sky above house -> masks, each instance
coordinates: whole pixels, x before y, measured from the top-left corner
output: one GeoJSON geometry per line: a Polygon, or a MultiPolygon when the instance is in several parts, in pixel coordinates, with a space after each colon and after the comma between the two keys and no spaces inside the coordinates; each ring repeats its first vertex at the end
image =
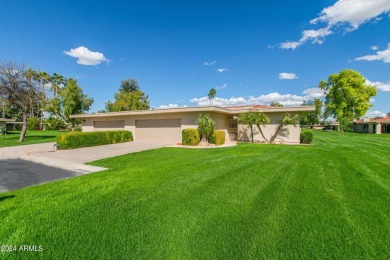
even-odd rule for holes
{"type": "Polygon", "coordinates": [[[317,88],[319,82],[344,69],[358,70],[366,79],[368,83],[377,87],[378,93],[372,100],[373,106],[367,116],[381,116],[390,111],[390,0],[354,0],[324,1],[300,0],[272,1],[100,1],[27,1],[2,1],[0,11],[0,60],[8,60],[51,73],[57,73],[77,79],[84,92],[95,99],[90,112],[95,112],[105,108],[105,102],[113,99],[114,93],[118,91],[121,81],[130,78],[137,79],[141,88],[149,96],[151,108],[160,108],[209,105],[207,94],[212,87],[217,91],[214,105],[269,104],[276,101],[288,106],[300,105],[303,101],[323,97],[323,92],[317,88]]]}

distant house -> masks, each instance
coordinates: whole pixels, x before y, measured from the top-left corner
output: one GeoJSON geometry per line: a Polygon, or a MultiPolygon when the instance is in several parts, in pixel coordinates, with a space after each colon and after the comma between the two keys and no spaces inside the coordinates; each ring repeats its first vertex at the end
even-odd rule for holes
{"type": "Polygon", "coordinates": [[[0,126],[6,126],[6,130],[8,131],[12,131],[15,130],[15,119],[12,119],[0,118],[0,126]]]}
{"type": "Polygon", "coordinates": [[[373,119],[369,118],[365,118],[361,120],[355,120],[353,123],[353,130],[354,132],[365,133],[373,133],[375,134],[390,133],[390,117],[386,117],[386,118],[373,119]]]}
{"type": "MultiPolygon", "coordinates": [[[[127,130],[132,131],[135,140],[154,141],[164,140],[174,143],[182,142],[182,130],[188,128],[197,128],[197,121],[199,114],[204,113],[210,114],[216,124],[216,130],[220,130],[224,131],[227,140],[249,141],[250,137],[250,130],[248,126],[238,122],[238,115],[254,110],[265,113],[270,117],[271,121],[263,130],[267,140],[273,135],[277,126],[285,113],[304,115],[315,110],[315,106],[283,107],[271,107],[259,105],[253,106],[243,106],[221,107],[215,106],[193,107],[146,110],[116,112],[72,115],[71,118],[82,119],[82,131],[86,132],[110,130],[127,130]]],[[[300,125],[295,126],[289,125],[284,127],[282,132],[275,140],[276,142],[295,143],[300,143],[300,125]]],[[[264,141],[264,140],[254,125],[254,141],[264,141]]]]}

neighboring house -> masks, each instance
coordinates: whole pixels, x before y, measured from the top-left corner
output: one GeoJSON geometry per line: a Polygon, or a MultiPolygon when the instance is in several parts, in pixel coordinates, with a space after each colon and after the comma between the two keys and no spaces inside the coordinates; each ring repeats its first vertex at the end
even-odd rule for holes
{"type": "MultiPolygon", "coordinates": [[[[181,142],[182,137],[181,133],[183,129],[190,128],[197,128],[196,121],[201,113],[205,113],[210,114],[216,124],[216,130],[224,130],[227,140],[249,141],[250,137],[250,130],[247,125],[240,124],[237,120],[239,114],[255,110],[266,113],[271,118],[271,123],[262,128],[265,135],[268,140],[274,132],[281,119],[286,112],[300,115],[315,111],[315,106],[283,107],[270,107],[259,105],[253,106],[245,106],[223,107],[213,106],[193,107],[145,110],[116,112],[72,115],[71,118],[82,119],[82,131],[86,132],[112,130],[127,130],[132,131],[135,140],[140,140],[149,141],[160,140],[169,141],[175,143],[181,142]]],[[[295,126],[291,125],[286,126],[275,141],[289,143],[300,143],[300,128],[299,124],[295,126]]],[[[255,141],[264,141],[258,131],[256,126],[254,126],[254,137],[255,141]]]]}
{"type": "Polygon", "coordinates": [[[15,130],[15,119],[12,119],[0,118],[0,126],[6,126],[6,130],[8,131],[12,131],[15,130]]]}
{"type": "Polygon", "coordinates": [[[386,118],[373,119],[369,118],[365,118],[361,120],[355,120],[353,123],[353,132],[366,133],[376,133],[374,134],[390,133],[390,117],[386,117],[386,118]]]}

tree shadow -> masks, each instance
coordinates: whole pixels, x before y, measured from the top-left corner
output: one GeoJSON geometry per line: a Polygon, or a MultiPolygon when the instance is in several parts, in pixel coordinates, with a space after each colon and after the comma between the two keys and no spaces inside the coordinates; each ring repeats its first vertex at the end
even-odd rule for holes
{"type": "Polygon", "coordinates": [[[5,200],[14,198],[16,196],[14,195],[7,195],[5,196],[0,196],[0,202],[5,200]]]}

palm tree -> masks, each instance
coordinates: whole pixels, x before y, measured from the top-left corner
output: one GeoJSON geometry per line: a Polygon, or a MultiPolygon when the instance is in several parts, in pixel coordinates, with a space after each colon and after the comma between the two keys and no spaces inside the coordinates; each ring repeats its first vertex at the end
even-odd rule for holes
{"type": "Polygon", "coordinates": [[[263,138],[266,142],[269,142],[266,138],[262,130],[261,126],[265,126],[265,125],[270,123],[270,121],[269,117],[265,114],[261,112],[257,111],[249,111],[251,112],[244,113],[239,115],[239,122],[249,125],[251,130],[251,139],[252,143],[254,142],[253,131],[253,126],[256,125],[259,130],[259,131],[263,138]]]}
{"type": "Polygon", "coordinates": [[[270,118],[265,114],[261,112],[257,111],[253,111],[250,113],[253,113],[252,117],[254,118],[255,125],[256,125],[259,131],[263,138],[266,142],[269,142],[265,136],[262,130],[261,126],[265,126],[270,123],[270,118]]]}
{"type": "Polygon", "coordinates": [[[270,143],[274,142],[274,141],[281,131],[284,126],[287,125],[291,124],[295,126],[299,123],[299,118],[298,114],[295,114],[293,117],[291,114],[287,113],[285,113],[282,118],[279,125],[278,125],[274,134],[271,138],[269,142],[270,143]]]}
{"type": "Polygon", "coordinates": [[[208,97],[210,101],[210,105],[214,104],[213,103],[213,99],[214,100],[216,94],[216,90],[213,88],[211,88],[209,92],[208,97]]]}
{"type": "Polygon", "coordinates": [[[253,125],[255,125],[255,117],[254,117],[252,112],[247,112],[249,113],[243,113],[239,115],[238,120],[239,122],[250,126],[251,134],[251,140],[252,144],[254,142],[253,131],[253,125]]]}
{"type": "Polygon", "coordinates": [[[208,142],[208,138],[213,132],[215,128],[215,123],[211,117],[207,114],[200,114],[198,120],[197,119],[198,130],[201,136],[202,136],[201,143],[203,144],[207,144],[208,142]]]}

